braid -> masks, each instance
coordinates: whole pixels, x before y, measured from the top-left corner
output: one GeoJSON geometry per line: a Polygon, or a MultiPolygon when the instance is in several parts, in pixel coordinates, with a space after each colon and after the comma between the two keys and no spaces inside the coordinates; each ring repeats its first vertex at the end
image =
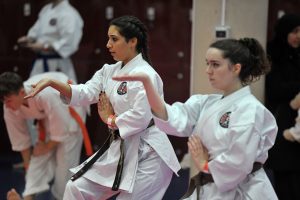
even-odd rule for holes
{"type": "Polygon", "coordinates": [[[142,54],[143,58],[150,64],[151,64],[150,58],[148,52],[148,40],[147,29],[145,25],[137,18],[133,16],[122,16],[111,21],[110,25],[114,25],[118,27],[119,29],[120,34],[125,37],[126,41],[135,37],[137,38],[137,44],[136,48],[137,52],[142,54]]]}

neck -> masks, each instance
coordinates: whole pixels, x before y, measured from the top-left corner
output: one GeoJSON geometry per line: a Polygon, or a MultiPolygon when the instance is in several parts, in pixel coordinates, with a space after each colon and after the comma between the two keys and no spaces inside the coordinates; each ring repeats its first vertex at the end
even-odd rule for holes
{"type": "Polygon", "coordinates": [[[224,92],[223,96],[225,97],[229,95],[242,88],[243,87],[241,83],[237,83],[239,84],[236,84],[232,87],[225,91],[224,92]]]}
{"type": "Polygon", "coordinates": [[[135,53],[131,55],[128,59],[123,61],[122,63],[122,67],[123,67],[134,58],[139,54],[137,53],[135,53]]]}
{"type": "Polygon", "coordinates": [[[23,97],[23,102],[22,105],[26,106],[27,108],[29,104],[28,103],[28,99],[24,99],[23,97]]]}
{"type": "Polygon", "coordinates": [[[56,6],[63,1],[65,0],[53,0],[52,3],[52,7],[55,7],[56,6]]]}

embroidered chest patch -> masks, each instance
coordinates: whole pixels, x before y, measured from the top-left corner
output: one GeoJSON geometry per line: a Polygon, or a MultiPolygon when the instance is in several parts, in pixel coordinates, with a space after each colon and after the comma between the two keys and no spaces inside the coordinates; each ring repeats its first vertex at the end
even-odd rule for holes
{"type": "Polygon", "coordinates": [[[230,119],[230,116],[231,112],[227,112],[223,114],[220,118],[219,122],[220,126],[224,128],[228,128],[230,119]]]}
{"type": "Polygon", "coordinates": [[[122,82],[119,87],[118,86],[117,92],[119,95],[123,95],[127,93],[127,82],[122,82]]]}

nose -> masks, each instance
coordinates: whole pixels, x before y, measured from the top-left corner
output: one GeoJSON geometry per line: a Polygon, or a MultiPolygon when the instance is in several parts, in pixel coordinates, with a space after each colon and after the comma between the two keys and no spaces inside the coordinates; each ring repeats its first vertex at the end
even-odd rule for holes
{"type": "Polygon", "coordinates": [[[111,48],[111,45],[109,40],[108,39],[106,46],[107,48],[111,48]]]}
{"type": "Polygon", "coordinates": [[[207,64],[206,71],[207,74],[211,74],[212,73],[212,69],[209,64],[208,66],[207,64]]]}

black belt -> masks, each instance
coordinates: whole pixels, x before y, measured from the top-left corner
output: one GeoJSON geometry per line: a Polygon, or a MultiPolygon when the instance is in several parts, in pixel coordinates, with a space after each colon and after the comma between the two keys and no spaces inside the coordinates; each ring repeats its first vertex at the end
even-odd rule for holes
{"type": "MultiPolygon", "coordinates": [[[[124,148],[124,140],[120,137],[119,130],[117,130],[109,129],[109,135],[105,142],[104,143],[91,160],[84,162],[83,167],[76,173],[71,177],[71,180],[74,181],[85,173],[98,159],[109,147],[113,140],[120,139],[121,139],[120,146],[120,157],[118,163],[117,169],[114,181],[112,188],[113,191],[118,191],[121,180],[124,162],[125,155],[124,148]]],[[[152,118],[150,122],[147,128],[148,128],[154,125],[154,122],[152,118]]]]}
{"type": "MultiPolygon", "coordinates": [[[[181,200],[185,199],[191,196],[195,189],[197,189],[197,200],[199,200],[199,193],[201,186],[202,186],[208,183],[214,182],[213,178],[211,174],[204,173],[200,171],[199,173],[191,178],[188,189],[184,196],[179,200],[181,200]]],[[[264,165],[260,164],[262,163],[256,162],[253,164],[253,168],[251,172],[252,173],[253,173],[259,170],[264,165]]]]}
{"type": "MultiPolygon", "coordinates": [[[[39,54],[37,55],[37,59],[42,59],[43,63],[43,66],[44,72],[48,72],[49,70],[49,68],[47,60],[50,59],[57,59],[62,58],[59,54],[55,53],[51,54],[39,54]]],[[[33,62],[33,64],[32,67],[34,64],[33,62]]]]}

